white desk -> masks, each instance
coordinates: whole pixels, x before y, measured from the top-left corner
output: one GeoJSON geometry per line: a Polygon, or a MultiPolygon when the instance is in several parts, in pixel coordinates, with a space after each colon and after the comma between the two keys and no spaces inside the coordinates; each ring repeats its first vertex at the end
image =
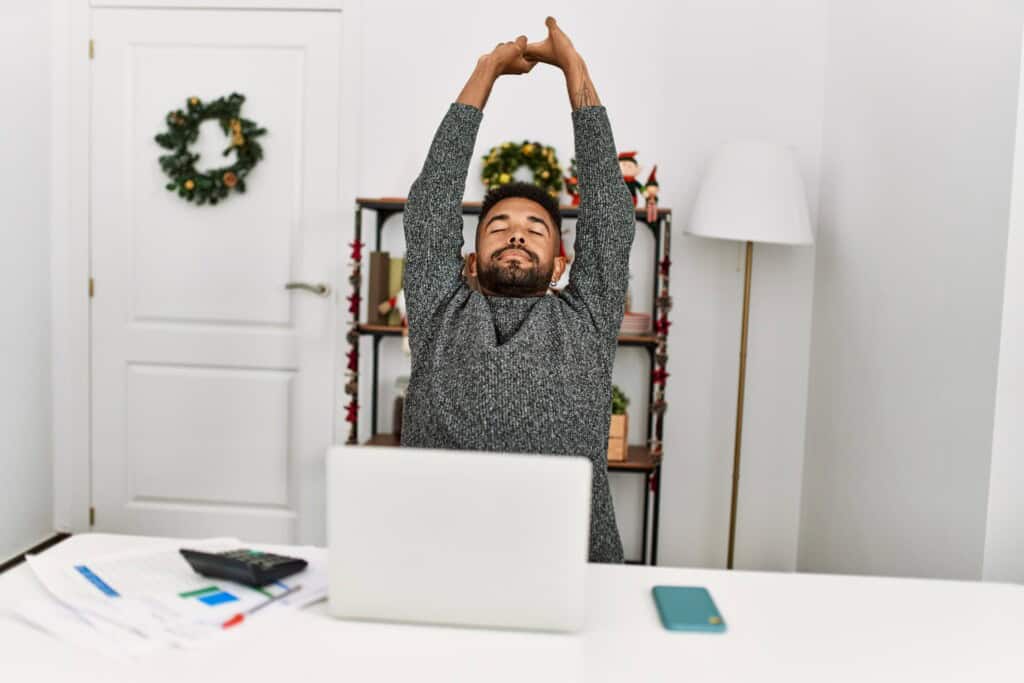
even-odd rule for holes
{"type": "MultiPolygon", "coordinates": [[[[161,653],[127,665],[66,646],[18,621],[0,617],[0,675],[4,680],[131,681],[240,681],[267,680],[344,683],[370,681],[626,681],[811,681],[818,683],[844,681],[985,681],[1024,681],[1024,586],[946,581],[594,565],[588,570],[586,631],[573,636],[342,621],[326,616],[323,603],[298,612],[278,614],[244,624],[209,649],[161,653]],[[673,633],[662,630],[649,591],[654,584],[703,585],[711,591],[730,628],[724,635],[673,633]]],[[[91,534],[71,537],[47,552],[71,559],[86,554],[142,548],[156,539],[91,534]]],[[[0,575],[0,609],[43,591],[25,564],[0,575]]]]}

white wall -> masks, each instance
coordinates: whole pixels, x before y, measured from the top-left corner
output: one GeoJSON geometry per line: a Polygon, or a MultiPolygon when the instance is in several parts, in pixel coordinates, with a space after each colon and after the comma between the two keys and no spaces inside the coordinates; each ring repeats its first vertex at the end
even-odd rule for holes
{"type": "MultiPolygon", "coordinates": [[[[1024,582],[1024,460],[1020,457],[1024,450],[1024,87],[1020,87],[1018,100],[1011,211],[1008,236],[997,388],[983,573],[983,579],[1024,582]]],[[[1021,82],[1024,86],[1024,68],[1021,82]]]]}
{"type": "MultiPolygon", "coordinates": [[[[663,564],[722,566],[725,560],[742,278],[742,247],[682,235],[705,161],[719,143],[734,137],[764,137],[792,146],[801,164],[815,223],[823,177],[817,249],[756,247],[737,567],[828,571],[978,577],[984,556],[986,578],[1008,577],[1021,534],[1013,497],[1024,474],[1009,453],[1019,449],[1019,403],[1020,268],[1003,271],[1022,10],[1008,0],[882,3],[845,0],[656,0],[637,10],[618,4],[523,2],[507,6],[452,1],[439,6],[380,0],[349,14],[361,39],[358,96],[349,98],[358,130],[359,196],[404,195],[420,167],[431,136],[480,52],[521,32],[540,38],[545,14],[556,14],[587,58],[622,149],[639,149],[644,172],[658,162],[664,205],[675,209],[672,327],[660,559],[663,564]],[[1005,310],[998,411],[994,399],[1001,316],[1005,310]],[[988,461],[995,417],[995,457],[990,478],[988,461]],[[812,349],[811,284],[816,287],[812,349]]],[[[47,9],[26,1],[3,15],[2,147],[5,304],[4,383],[0,403],[9,443],[3,463],[17,475],[0,484],[0,558],[40,539],[51,529],[50,439],[48,334],[47,144],[47,9]]],[[[555,144],[564,163],[573,155],[569,109],[561,77],[543,64],[532,75],[499,81],[487,109],[476,154],[503,140],[528,137],[555,144]]],[[[633,442],[643,439],[646,361],[641,351],[624,349],[614,378],[632,397],[633,442]]],[[[638,553],[640,483],[618,474],[612,486],[629,555],[638,553]]],[[[639,225],[635,259],[636,308],[649,308],[649,235],[639,225]]],[[[408,368],[394,340],[386,340],[381,425],[388,430],[393,378],[408,368]]],[[[369,432],[369,387],[363,382],[361,436],[369,432]]],[[[385,248],[402,252],[398,221],[386,233],[385,248]]],[[[475,161],[466,198],[483,196],[475,161]]],[[[369,376],[369,340],[360,369],[369,376]]]]}
{"type": "MultiPolygon", "coordinates": [[[[823,91],[825,8],[822,0],[715,0],[653,1],[638,9],[623,3],[555,3],[530,0],[514,3],[453,2],[426,4],[390,1],[366,2],[363,9],[359,196],[404,196],[420,168],[433,133],[481,53],[523,32],[532,40],[544,37],[543,17],[554,13],[587,60],[600,97],[608,108],[619,149],[638,149],[643,175],[657,162],[663,205],[674,209],[672,292],[675,301],[669,355],[660,563],[678,565],[724,566],[726,552],[742,287],[740,245],[684,237],[682,233],[705,161],[719,144],[732,137],[763,137],[793,146],[803,169],[811,205],[816,208],[823,91]]],[[[757,248],[755,259],[737,567],[795,569],[803,452],[807,357],[809,353],[813,249],[757,248]]],[[[565,165],[573,155],[570,110],[561,74],[542,64],[526,77],[500,79],[492,94],[479,135],[476,156],[502,141],[530,138],[554,145],[565,165]]],[[[614,377],[631,397],[631,441],[643,441],[646,410],[646,361],[643,351],[624,349],[614,377]]],[[[634,475],[614,476],[613,493],[628,555],[638,555],[642,485],[634,475]]],[[[409,368],[394,339],[383,341],[381,431],[390,431],[393,379],[409,368]]],[[[650,309],[650,236],[639,224],[634,255],[636,308],[650,309]]],[[[402,254],[401,223],[397,220],[385,232],[384,248],[402,254]]],[[[467,199],[482,198],[478,160],[470,169],[467,199]]],[[[369,386],[363,382],[360,438],[369,434],[369,386]]],[[[362,347],[362,377],[369,379],[370,341],[362,347]]]]}
{"type": "Polygon", "coordinates": [[[50,13],[48,3],[4,3],[0,9],[0,193],[0,298],[3,315],[0,349],[0,434],[3,438],[0,485],[0,562],[47,537],[53,529],[52,513],[49,309],[49,240],[48,205],[50,109],[49,90],[50,13]]]}
{"type": "Polygon", "coordinates": [[[830,6],[827,79],[821,189],[799,569],[815,571],[980,579],[984,544],[1019,67],[1022,8],[1019,2],[994,0],[835,0],[830,6]]]}

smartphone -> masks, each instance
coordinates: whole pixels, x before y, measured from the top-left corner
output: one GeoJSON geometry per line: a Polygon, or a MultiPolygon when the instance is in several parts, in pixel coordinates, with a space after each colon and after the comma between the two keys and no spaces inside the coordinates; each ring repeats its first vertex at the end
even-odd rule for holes
{"type": "Polygon", "coordinates": [[[662,623],[665,629],[674,631],[725,632],[726,624],[707,590],[702,587],[656,586],[651,590],[662,623]]]}

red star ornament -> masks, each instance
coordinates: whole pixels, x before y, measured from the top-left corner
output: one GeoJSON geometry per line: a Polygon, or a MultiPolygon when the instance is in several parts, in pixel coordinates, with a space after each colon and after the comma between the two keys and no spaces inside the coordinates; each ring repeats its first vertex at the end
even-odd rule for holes
{"type": "Polygon", "coordinates": [[[362,248],[366,244],[358,240],[349,244],[352,248],[352,252],[351,256],[352,260],[357,262],[361,261],[362,252],[362,248]]]}

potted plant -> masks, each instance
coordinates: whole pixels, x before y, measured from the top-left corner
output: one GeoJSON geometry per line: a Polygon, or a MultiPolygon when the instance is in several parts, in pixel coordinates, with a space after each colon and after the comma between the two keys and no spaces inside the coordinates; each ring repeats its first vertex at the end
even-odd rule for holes
{"type": "Polygon", "coordinates": [[[608,450],[608,461],[626,461],[628,449],[628,416],[626,412],[629,400],[617,385],[612,385],[611,420],[609,431],[608,450]]]}

